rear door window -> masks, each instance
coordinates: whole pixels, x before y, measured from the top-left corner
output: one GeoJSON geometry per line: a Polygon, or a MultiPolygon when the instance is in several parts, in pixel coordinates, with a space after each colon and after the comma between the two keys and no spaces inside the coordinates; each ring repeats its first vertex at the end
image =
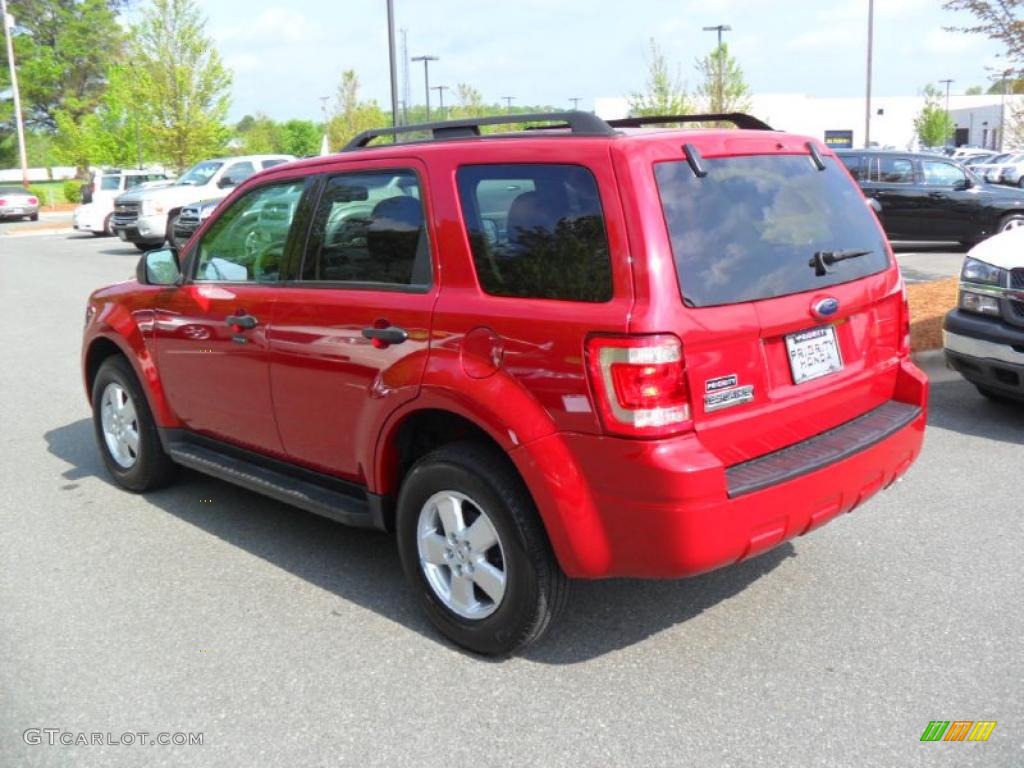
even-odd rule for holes
{"type": "Polygon", "coordinates": [[[658,162],[655,172],[685,305],[696,307],[732,304],[821,289],[883,271],[888,265],[886,243],[857,186],[837,166],[833,158],[825,158],[826,170],[818,171],[807,155],[706,158],[707,176],[698,179],[686,161],[658,162]],[[817,251],[869,251],[866,255],[833,264],[825,276],[818,276],[810,263],[817,251]]]}
{"type": "Polygon", "coordinates": [[[534,298],[605,303],[612,298],[612,280],[609,248],[597,185],[591,172],[581,166],[539,164],[468,165],[459,169],[457,176],[461,204],[477,275],[483,290],[495,296],[534,298]]]}

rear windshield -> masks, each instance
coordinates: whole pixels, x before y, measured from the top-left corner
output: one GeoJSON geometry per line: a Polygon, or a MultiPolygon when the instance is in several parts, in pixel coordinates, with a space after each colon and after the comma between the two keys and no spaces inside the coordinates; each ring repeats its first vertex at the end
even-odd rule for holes
{"type": "Polygon", "coordinates": [[[655,172],[685,305],[699,307],[752,301],[819,289],[877,273],[888,267],[885,240],[858,188],[831,158],[825,158],[826,169],[819,172],[808,155],[734,157],[703,160],[708,175],[699,179],[685,160],[657,163],[655,172]],[[815,268],[809,264],[817,251],[870,251],[868,255],[836,262],[825,276],[817,276],[815,268]]]}

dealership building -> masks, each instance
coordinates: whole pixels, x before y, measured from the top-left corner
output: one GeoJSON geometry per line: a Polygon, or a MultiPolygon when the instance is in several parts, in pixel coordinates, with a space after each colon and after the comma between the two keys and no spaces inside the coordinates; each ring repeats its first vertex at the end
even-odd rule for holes
{"type": "MultiPolygon", "coordinates": [[[[861,147],[864,143],[865,115],[865,98],[822,98],[799,94],[764,94],[751,97],[753,114],[778,129],[819,138],[837,148],[844,146],[861,147]]],[[[1003,106],[1003,97],[996,95],[954,96],[949,99],[950,114],[956,124],[955,144],[1009,150],[1024,147],[1024,136],[1015,136],[1010,129],[1014,112],[1024,108],[1024,96],[1007,96],[1003,106]],[[1001,125],[1006,127],[1006,137],[1002,135],[1001,125]]],[[[879,146],[900,149],[915,149],[918,145],[913,121],[924,106],[924,97],[872,97],[871,142],[879,146]]],[[[598,116],[607,119],[627,117],[629,109],[626,98],[612,97],[595,99],[595,111],[598,116]]]]}

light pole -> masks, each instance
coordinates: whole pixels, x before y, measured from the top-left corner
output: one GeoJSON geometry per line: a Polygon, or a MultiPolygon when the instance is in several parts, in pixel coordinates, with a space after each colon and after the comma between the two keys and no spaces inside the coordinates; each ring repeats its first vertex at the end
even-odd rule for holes
{"type": "Polygon", "coordinates": [[[440,85],[436,86],[432,86],[431,89],[438,92],[440,119],[444,119],[444,105],[443,94],[446,90],[450,90],[448,86],[444,85],[440,85]]]}
{"type": "Polygon", "coordinates": [[[950,89],[951,83],[956,81],[953,79],[944,79],[937,81],[940,83],[945,85],[946,92],[945,101],[945,111],[949,114],[950,96],[950,89]]]}
{"type": "Polygon", "coordinates": [[[506,108],[508,113],[511,113],[512,109],[512,101],[516,98],[513,96],[503,96],[501,97],[506,103],[506,108]]]}
{"type": "Polygon", "coordinates": [[[866,79],[865,135],[864,144],[865,148],[870,148],[871,112],[872,84],[873,33],[873,18],[874,0],[869,0],[868,17],[867,56],[866,79]]]}
{"type": "Polygon", "coordinates": [[[724,58],[722,48],[722,36],[724,31],[732,31],[732,26],[720,24],[718,25],[703,27],[703,31],[713,31],[717,33],[717,45],[715,57],[716,57],[718,66],[716,90],[717,92],[717,103],[712,110],[714,112],[720,112],[724,111],[723,100],[724,102],[724,58]]]}
{"type": "Polygon", "coordinates": [[[393,0],[387,0],[387,14],[389,61],[390,86],[392,121],[393,135],[393,142],[397,144],[398,108],[395,33],[393,0]]]}
{"type": "Polygon", "coordinates": [[[573,104],[573,110],[576,111],[578,110],[578,105],[582,98],[578,97],[570,97],[570,99],[569,99],[573,104]]]}
{"type": "Polygon", "coordinates": [[[29,184],[23,120],[20,101],[20,97],[12,39],[14,32],[14,18],[8,14],[6,0],[0,0],[0,14],[3,20],[6,43],[6,49],[10,72],[12,94],[14,105],[16,129],[19,148],[19,154],[22,173],[22,184],[25,189],[29,188],[29,184]]]}
{"type": "Polygon", "coordinates": [[[424,65],[425,88],[426,100],[426,121],[430,122],[430,96],[429,73],[429,62],[434,61],[438,61],[439,57],[431,55],[424,55],[411,58],[413,62],[417,62],[422,61],[424,65]]]}
{"type": "Polygon", "coordinates": [[[322,96],[318,98],[321,102],[321,109],[323,117],[323,122],[324,126],[320,152],[320,156],[325,156],[330,154],[329,139],[329,123],[327,109],[327,104],[330,98],[329,96],[322,96]]]}

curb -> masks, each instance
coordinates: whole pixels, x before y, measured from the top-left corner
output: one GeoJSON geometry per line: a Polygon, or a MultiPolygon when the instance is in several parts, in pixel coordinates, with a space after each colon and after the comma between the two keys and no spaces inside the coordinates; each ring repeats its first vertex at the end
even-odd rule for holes
{"type": "Polygon", "coordinates": [[[53,235],[74,233],[76,231],[71,227],[62,227],[58,228],[51,228],[22,231],[18,231],[17,228],[10,230],[2,235],[6,238],[19,238],[37,236],[53,235]]]}

